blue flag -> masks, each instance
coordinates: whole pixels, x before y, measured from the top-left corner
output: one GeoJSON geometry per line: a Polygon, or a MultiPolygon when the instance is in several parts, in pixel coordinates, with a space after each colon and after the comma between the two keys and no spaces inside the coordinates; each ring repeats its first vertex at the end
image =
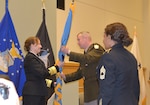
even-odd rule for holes
{"type": "MultiPolygon", "coordinates": [[[[63,46],[67,44],[70,33],[71,26],[72,22],[72,16],[74,8],[74,2],[72,2],[70,6],[69,13],[68,14],[68,18],[67,18],[64,30],[61,41],[61,47],[63,44],[63,46]]],[[[60,77],[58,75],[56,81],[57,84],[55,88],[55,94],[56,92],[55,96],[54,105],[62,105],[62,99],[61,101],[62,97],[61,91],[62,85],[62,81],[60,77]]],[[[64,54],[60,51],[59,50],[58,56],[60,61],[64,61],[64,54]]],[[[59,71],[62,72],[62,68],[59,68],[59,71]]]]}
{"type": "Polygon", "coordinates": [[[22,96],[22,90],[25,80],[26,80],[24,70],[23,64],[24,60],[23,54],[21,50],[20,44],[19,44],[18,40],[14,27],[10,14],[8,8],[8,0],[6,0],[6,9],[5,14],[1,22],[0,27],[0,74],[4,74],[8,75],[10,79],[14,84],[18,93],[19,96],[22,96]]]}
{"type": "MultiPolygon", "coordinates": [[[[65,26],[64,30],[61,41],[61,46],[64,45],[66,45],[67,44],[70,33],[71,26],[72,22],[72,11],[70,8],[67,20],[65,26]]],[[[59,54],[58,57],[59,55],[59,60],[62,61],[64,61],[64,54],[60,51],[59,50],[59,54]]]]}

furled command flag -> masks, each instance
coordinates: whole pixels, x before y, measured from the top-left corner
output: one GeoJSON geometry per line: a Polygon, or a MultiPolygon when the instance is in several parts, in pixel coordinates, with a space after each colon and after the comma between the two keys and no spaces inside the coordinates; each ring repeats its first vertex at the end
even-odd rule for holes
{"type": "Polygon", "coordinates": [[[145,79],[143,70],[144,70],[142,66],[141,58],[139,49],[138,42],[137,38],[136,33],[135,33],[133,41],[133,46],[132,44],[131,52],[135,57],[137,59],[138,65],[139,81],[140,83],[140,96],[139,105],[146,105],[146,90],[145,79]]]}
{"type": "MultiPolygon", "coordinates": [[[[72,21],[72,13],[74,9],[74,2],[72,2],[70,6],[70,8],[67,20],[65,26],[61,41],[61,46],[64,45],[66,45],[70,34],[70,32],[72,21]]],[[[62,95],[61,91],[62,87],[62,81],[58,73],[57,76],[56,82],[57,84],[55,88],[55,94],[56,92],[55,96],[54,105],[62,105],[62,95]]],[[[60,50],[58,56],[60,61],[64,61],[64,55],[60,50]]],[[[59,71],[62,72],[62,68],[60,68],[59,71]]]]}
{"type": "Polygon", "coordinates": [[[24,59],[23,54],[20,47],[16,33],[14,27],[10,14],[8,8],[8,0],[6,0],[6,9],[5,14],[1,22],[0,27],[0,74],[5,74],[9,76],[11,81],[13,81],[13,82],[15,86],[19,96],[22,96],[22,90],[25,80],[26,80],[24,71],[23,64],[24,59]]]}
{"type": "MultiPolygon", "coordinates": [[[[46,25],[45,18],[45,10],[43,7],[43,20],[39,29],[36,35],[40,40],[41,41],[42,49],[41,54],[40,52],[40,57],[44,62],[46,67],[49,67],[54,65],[55,63],[54,55],[53,52],[50,40],[49,41],[49,37],[46,25]]],[[[48,88],[48,98],[52,97],[51,96],[54,92],[54,88],[48,88]]],[[[54,76],[50,76],[48,79],[50,79],[54,81],[56,81],[56,75],[52,75],[54,76]]]]}

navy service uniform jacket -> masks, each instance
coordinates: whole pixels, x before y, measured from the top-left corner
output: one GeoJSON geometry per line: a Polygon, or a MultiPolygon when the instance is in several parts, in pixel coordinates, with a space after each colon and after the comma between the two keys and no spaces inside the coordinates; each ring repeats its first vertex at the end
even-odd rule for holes
{"type": "Polygon", "coordinates": [[[134,56],[121,45],[123,44],[116,44],[118,45],[114,45],[110,51],[105,53],[101,58],[99,64],[97,68],[97,73],[99,81],[100,89],[99,88],[100,92],[98,97],[100,104],[98,105],[138,105],[139,97],[139,93],[140,89],[139,84],[138,73],[137,66],[138,68],[137,62],[134,56]]]}
{"type": "Polygon", "coordinates": [[[32,95],[43,96],[47,96],[48,94],[47,86],[45,80],[49,75],[50,77],[50,75],[46,67],[45,66],[44,62],[38,57],[32,53],[29,52],[26,56],[24,61],[24,65],[27,82],[26,80],[23,90],[23,95],[32,95]]]}

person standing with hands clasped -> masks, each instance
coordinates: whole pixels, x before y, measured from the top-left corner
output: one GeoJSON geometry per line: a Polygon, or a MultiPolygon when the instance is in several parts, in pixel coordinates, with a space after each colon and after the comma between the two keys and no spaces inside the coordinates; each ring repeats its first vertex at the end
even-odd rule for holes
{"type": "Polygon", "coordinates": [[[46,78],[50,76],[50,75],[57,74],[55,73],[59,72],[59,67],[62,67],[64,63],[62,62],[60,62],[55,66],[50,67],[46,68],[44,62],[38,57],[38,53],[40,53],[42,47],[40,41],[38,37],[30,37],[25,41],[24,48],[26,52],[27,50],[27,55],[25,57],[24,62],[24,66],[26,78],[26,81],[23,90],[23,105],[46,105],[46,97],[48,94],[47,86],[50,87],[54,81],[47,80],[46,78]]]}
{"type": "Polygon", "coordinates": [[[82,77],[84,80],[84,105],[97,105],[98,103],[97,99],[98,97],[98,91],[99,87],[98,82],[96,75],[96,67],[100,58],[104,51],[104,49],[100,45],[96,43],[92,43],[92,40],[89,32],[79,32],[81,33],[77,34],[77,38],[78,44],[81,49],[84,49],[84,54],[80,53],[73,52],[69,50],[70,49],[65,46],[62,46],[61,49],[61,51],[69,56],[69,61],[72,61],[80,63],[80,65],[77,71],[73,73],[65,75],[62,73],[61,72],[62,79],[63,77],[65,83],[66,83],[81,79],[82,77]]]}
{"type": "Polygon", "coordinates": [[[99,82],[100,87],[99,90],[100,91],[98,99],[99,99],[99,105],[138,105],[139,99],[139,93],[140,89],[138,75],[138,66],[137,62],[135,58],[128,50],[123,47],[125,46],[129,46],[133,41],[130,37],[126,28],[122,23],[117,22],[115,23],[114,23],[107,25],[105,29],[103,42],[106,50],[108,50],[101,58],[97,67],[97,71],[99,82]]]}

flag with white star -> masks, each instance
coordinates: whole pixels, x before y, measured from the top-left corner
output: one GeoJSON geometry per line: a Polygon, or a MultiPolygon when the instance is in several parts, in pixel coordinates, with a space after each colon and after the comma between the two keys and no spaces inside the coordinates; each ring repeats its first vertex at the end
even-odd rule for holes
{"type": "Polygon", "coordinates": [[[8,75],[10,79],[14,84],[18,93],[19,96],[22,96],[22,90],[25,80],[26,80],[23,65],[24,59],[23,54],[21,50],[21,48],[17,37],[13,23],[8,9],[8,0],[6,0],[6,3],[5,14],[0,24],[0,63],[1,61],[0,68],[0,74],[4,74],[8,75]]]}

